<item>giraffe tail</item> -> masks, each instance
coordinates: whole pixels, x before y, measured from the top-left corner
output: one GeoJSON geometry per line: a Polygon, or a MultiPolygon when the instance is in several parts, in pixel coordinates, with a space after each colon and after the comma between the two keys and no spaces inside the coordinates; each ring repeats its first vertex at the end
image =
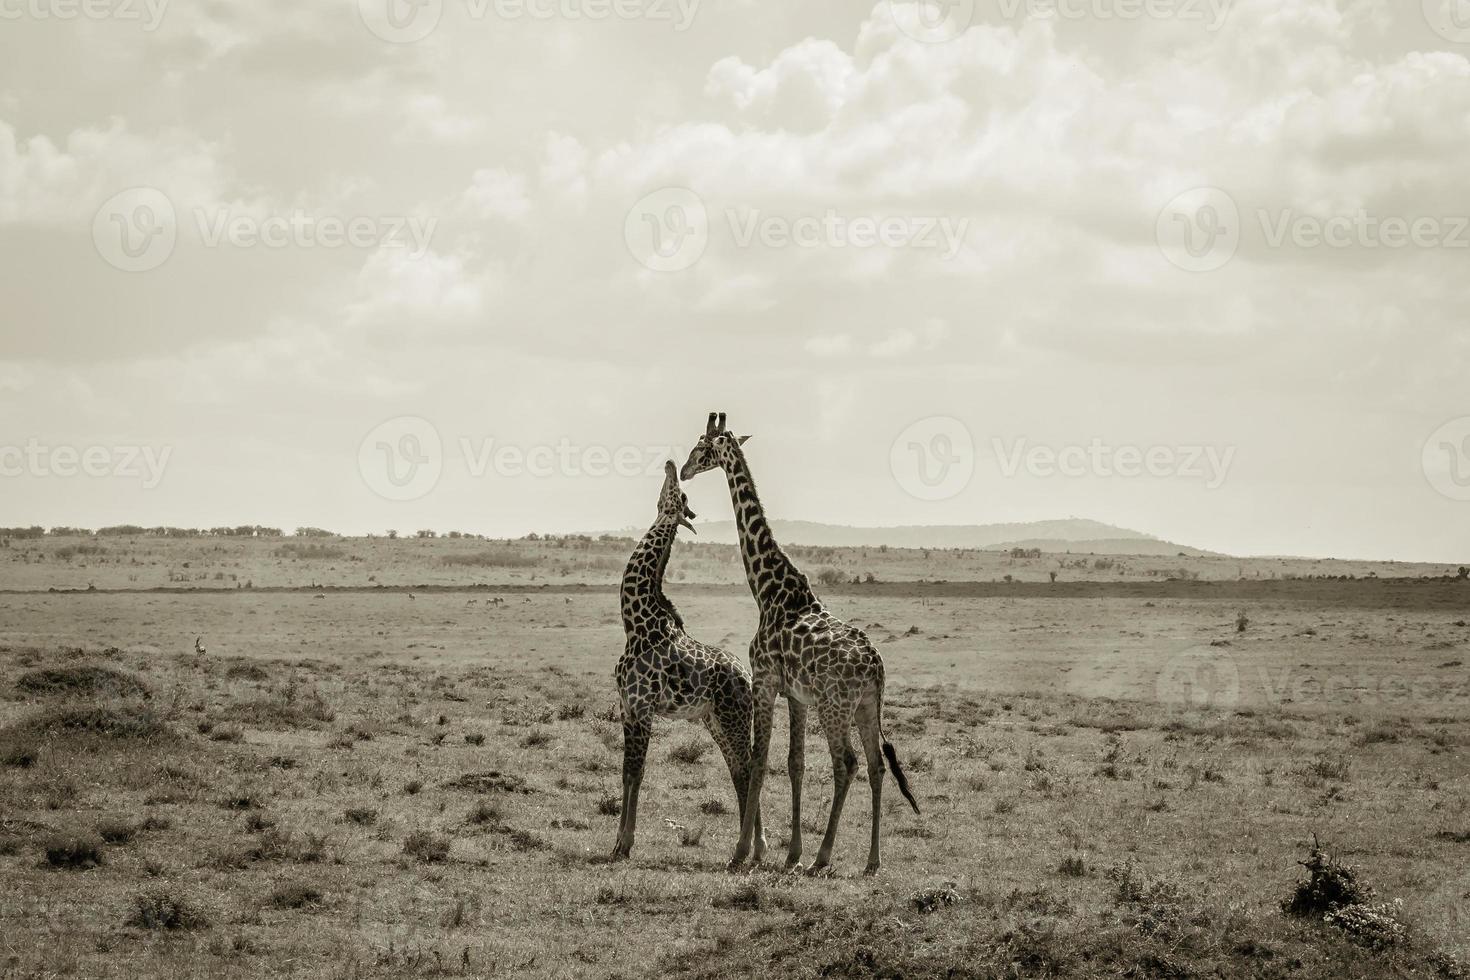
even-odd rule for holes
{"type": "Polygon", "coordinates": [[[896,751],[892,743],[885,736],[881,736],[883,754],[887,760],[899,789],[901,793],[911,806],[916,814],[920,813],[919,807],[910,789],[906,775],[898,759],[896,751]]]}

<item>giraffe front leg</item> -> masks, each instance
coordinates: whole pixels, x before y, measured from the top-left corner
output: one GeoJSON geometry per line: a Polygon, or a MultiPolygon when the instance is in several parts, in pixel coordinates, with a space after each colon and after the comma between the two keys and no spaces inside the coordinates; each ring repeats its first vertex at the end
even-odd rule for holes
{"type": "Polygon", "coordinates": [[[752,728],[752,742],[746,792],[746,801],[741,836],[731,863],[732,868],[742,865],[751,854],[753,849],[757,849],[757,860],[764,854],[765,842],[757,827],[763,781],[767,769],[777,686],[768,679],[760,678],[755,682],[752,728]]]}
{"type": "Polygon", "coordinates": [[[613,853],[615,860],[629,857],[635,839],[638,795],[644,770],[647,750],[651,735],[651,718],[646,716],[632,717],[625,714],[624,729],[623,797],[619,832],[613,853]]]}
{"type": "Polygon", "coordinates": [[[807,721],[807,710],[805,704],[788,697],[789,728],[788,772],[790,777],[792,806],[790,838],[785,866],[789,870],[799,870],[803,849],[801,803],[805,758],[805,737],[807,721]]]}

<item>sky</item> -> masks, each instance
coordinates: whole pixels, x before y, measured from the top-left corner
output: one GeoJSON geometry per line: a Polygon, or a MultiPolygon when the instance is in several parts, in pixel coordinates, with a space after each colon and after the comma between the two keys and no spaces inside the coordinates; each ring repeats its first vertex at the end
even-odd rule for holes
{"type": "MultiPolygon", "coordinates": [[[[0,525],[312,525],[353,533],[430,528],[496,535],[623,528],[651,521],[666,457],[682,462],[711,409],[729,413],[772,516],[857,525],[985,523],[1085,516],[1219,552],[1466,562],[1470,554],[1470,182],[1470,0],[891,0],[875,4],[760,4],[743,0],[0,0],[0,525]]],[[[716,474],[687,485],[701,519],[729,519],[728,495],[716,474]]]]}

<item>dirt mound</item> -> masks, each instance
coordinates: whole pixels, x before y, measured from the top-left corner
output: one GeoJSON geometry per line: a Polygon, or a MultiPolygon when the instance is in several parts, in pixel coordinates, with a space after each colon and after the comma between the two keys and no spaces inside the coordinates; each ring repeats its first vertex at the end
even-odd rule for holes
{"type": "Polygon", "coordinates": [[[61,667],[40,668],[24,672],[15,682],[16,689],[23,694],[37,696],[63,695],[72,696],[132,696],[151,697],[151,692],[141,680],[116,668],[93,664],[79,664],[61,667]]]}

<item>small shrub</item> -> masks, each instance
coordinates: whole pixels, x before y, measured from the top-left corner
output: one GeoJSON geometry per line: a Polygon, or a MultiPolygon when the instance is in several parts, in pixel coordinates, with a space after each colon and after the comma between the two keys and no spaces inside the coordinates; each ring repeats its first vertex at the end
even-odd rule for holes
{"type": "Polygon", "coordinates": [[[522,739],[520,743],[522,747],[530,748],[539,747],[549,744],[552,740],[550,734],[537,730],[530,733],[522,739]]]}
{"type": "Polygon", "coordinates": [[[1324,915],[1324,922],[1343,931],[1352,942],[1371,949],[1383,949],[1397,944],[1407,936],[1407,928],[1399,919],[1402,909],[1401,899],[1390,903],[1370,904],[1355,904],[1332,910],[1324,915]]]}
{"type": "Polygon", "coordinates": [[[0,764],[16,768],[31,768],[39,760],[40,750],[38,746],[28,743],[11,743],[0,748],[0,764]]]}
{"type": "Polygon", "coordinates": [[[360,826],[370,826],[376,822],[379,812],[375,809],[364,807],[349,807],[344,812],[345,819],[360,826]]]}
{"type": "Polygon", "coordinates": [[[126,921],[127,925],[144,929],[173,931],[203,928],[208,925],[207,916],[198,908],[186,900],[163,890],[153,890],[135,897],[133,912],[126,921]]]}
{"type": "Polygon", "coordinates": [[[448,839],[426,831],[416,831],[409,834],[404,841],[402,853],[423,863],[441,863],[448,857],[451,843],[448,839]]]}
{"type": "Polygon", "coordinates": [[[721,800],[712,798],[704,801],[699,805],[700,812],[712,816],[721,816],[729,813],[729,810],[721,800]]]}
{"type": "Polygon", "coordinates": [[[1063,858],[1058,868],[1058,873],[1065,877],[1082,878],[1086,876],[1087,870],[1084,858],[1079,855],[1063,858]]]}
{"type": "Polygon", "coordinates": [[[558,707],[556,715],[558,720],[564,721],[579,720],[584,716],[586,709],[585,705],[580,703],[574,704],[565,704],[558,707]]]}
{"type": "Polygon", "coordinates": [[[508,832],[506,836],[511,845],[516,849],[522,851],[527,851],[548,849],[550,845],[538,836],[526,830],[516,829],[508,832]]]}
{"type": "Polygon", "coordinates": [[[407,782],[403,788],[404,793],[411,796],[416,795],[422,790],[424,784],[422,780],[418,779],[414,779],[407,782]]]}
{"type": "Polygon", "coordinates": [[[137,825],[121,820],[109,820],[98,823],[96,830],[101,839],[107,843],[117,845],[124,845],[132,841],[141,828],[137,825]]]}
{"type": "Polygon", "coordinates": [[[703,835],[705,827],[701,824],[694,827],[679,827],[680,845],[684,847],[701,847],[703,835]]]}
{"type": "Polygon", "coordinates": [[[237,680],[244,680],[258,682],[264,682],[269,680],[270,675],[264,668],[257,664],[251,663],[236,663],[228,667],[225,673],[226,679],[237,680]]]}
{"type": "Polygon", "coordinates": [[[467,744],[475,746],[483,745],[485,738],[483,733],[476,732],[474,733],[465,733],[464,740],[467,744]]]}
{"type": "Polygon", "coordinates": [[[51,867],[69,869],[85,869],[99,866],[103,863],[102,850],[102,841],[99,837],[88,834],[60,835],[52,837],[46,844],[44,849],[46,861],[51,867]]]}
{"type": "Polygon", "coordinates": [[[920,889],[909,896],[909,905],[921,913],[931,913],[959,902],[960,896],[953,883],[947,882],[940,887],[920,889]]]}
{"type": "Polygon", "coordinates": [[[248,833],[259,833],[274,828],[277,823],[275,819],[263,813],[257,811],[248,813],[245,819],[245,828],[248,833]]]}
{"type": "Polygon", "coordinates": [[[618,816],[621,812],[621,798],[611,795],[605,795],[599,801],[597,805],[597,810],[600,815],[609,816],[618,816]]]}
{"type": "Polygon", "coordinates": [[[1235,622],[1236,629],[1238,633],[1244,633],[1248,628],[1250,621],[1245,611],[1242,610],[1238,612],[1235,622]]]}
{"type": "Polygon", "coordinates": [[[1298,917],[1318,917],[1343,907],[1367,904],[1373,896],[1371,888],[1360,882],[1354,869],[1339,862],[1324,851],[1315,838],[1307,860],[1297,862],[1308,871],[1308,879],[1297,883],[1291,895],[1280,904],[1286,914],[1298,917]]]}
{"type": "Polygon", "coordinates": [[[467,813],[466,822],[472,825],[498,825],[502,819],[502,815],[499,809],[484,801],[480,801],[467,813]]]}
{"type": "Polygon", "coordinates": [[[690,739],[671,748],[668,754],[669,760],[678,763],[690,765],[697,764],[702,760],[708,749],[708,745],[704,741],[697,739],[690,739]]]}
{"type": "Polygon", "coordinates": [[[277,909],[290,910],[320,904],[323,898],[323,894],[320,889],[308,883],[299,881],[285,881],[277,883],[273,888],[269,900],[271,906],[277,909]]]}
{"type": "Polygon", "coordinates": [[[231,724],[217,727],[211,732],[207,733],[211,741],[229,743],[238,743],[244,740],[244,730],[240,725],[231,724]]]}

